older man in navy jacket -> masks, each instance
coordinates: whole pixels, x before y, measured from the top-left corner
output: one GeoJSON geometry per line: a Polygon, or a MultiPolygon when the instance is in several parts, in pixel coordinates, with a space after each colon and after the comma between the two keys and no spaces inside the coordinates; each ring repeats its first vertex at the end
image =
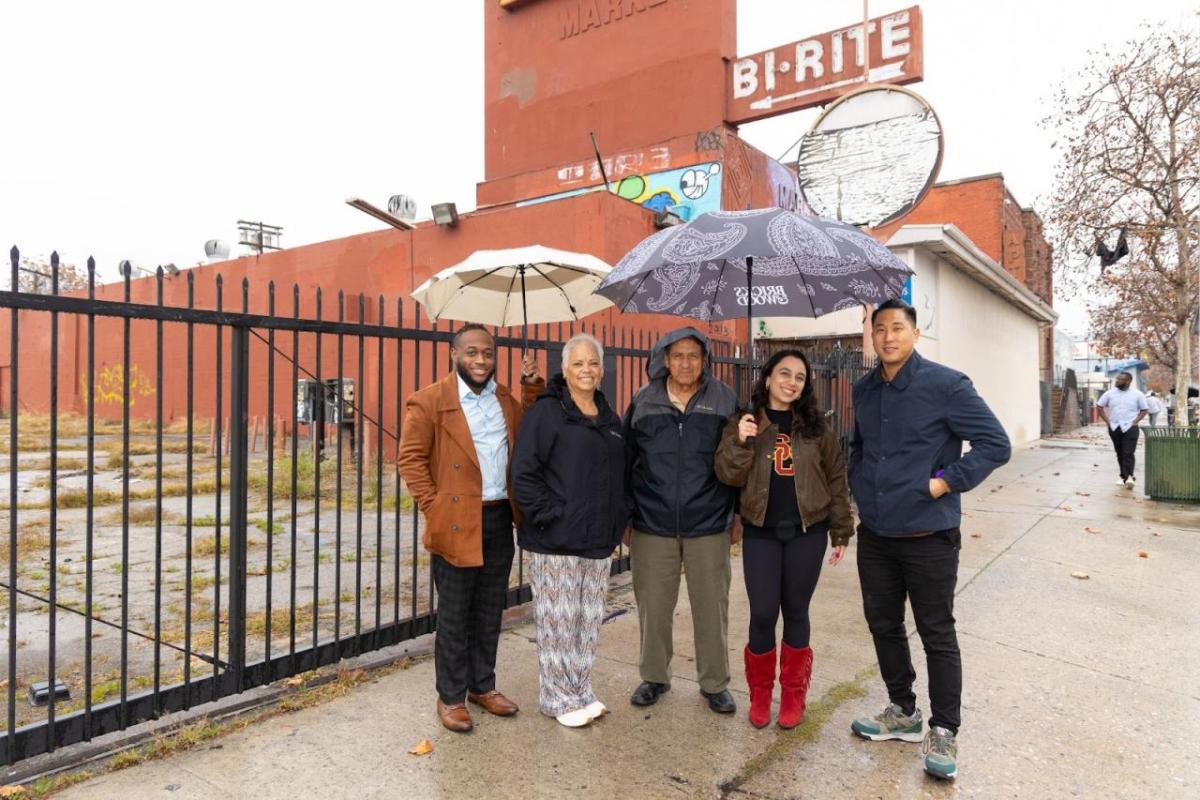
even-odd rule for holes
{"type": "Polygon", "coordinates": [[[946,780],[955,778],[962,675],[953,608],[960,545],[961,493],[973,489],[1010,458],[1011,446],[1004,429],[965,375],[921,357],[914,349],[920,333],[914,309],[897,299],[881,304],[872,315],[872,337],[880,364],[853,386],[855,429],[851,442],[849,475],[861,522],[857,556],[864,610],[891,703],[881,714],[853,721],[852,731],[869,740],[923,741],[923,764],[927,773],[946,780]],[[931,709],[930,728],[926,735],[912,686],[915,679],[904,621],[906,599],[911,602],[916,625],[927,655],[931,709]],[[970,441],[971,450],[963,456],[963,441],[970,441]]]}

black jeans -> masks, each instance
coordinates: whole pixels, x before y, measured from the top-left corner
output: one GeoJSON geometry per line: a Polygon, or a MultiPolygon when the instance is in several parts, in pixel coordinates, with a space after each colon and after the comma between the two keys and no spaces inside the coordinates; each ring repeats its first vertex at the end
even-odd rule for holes
{"type": "Polygon", "coordinates": [[[828,540],[828,525],[821,523],[785,542],[775,538],[759,538],[747,536],[743,539],[743,571],[750,608],[749,645],[752,652],[760,654],[772,651],[776,645],[775,630],[781,610],[784,618],[783,641],[790,647],[800,649],[810,644],[809,606],[819,578],[828,540]]]}
{"type": "Polygon", "coordinates": [[[1117,457],[1120,472],[1120,476],[1122,480],[1133,476],[1135,468],[1135,455],[1140,431],[1137,425],[1132,425],[1128,431],[1122,431],[1119,426],[1116,430],[1110,428],[1109,432],[1117,457]]]}
{"type": "Polygon", "coordinates": [[[511,508],[506,504],[498,506],[485,506],[483,510],[483,567],[456,567],[437,554],[432,557],[432,572],[438,594],[437,625],[434,647],[437,691],[444,704],[463,703],[468,690],[482,694],[495,688],[495,669],[502,618],[515,549],[511,508]]]}
{"type": "Polygon", "coordinates": [[[874,642],[881,673],[891,701],[907,711],[915,706],[916,697],[912,690],[915,677],[905,625],[905,599],[911,602],[916,625],[926,653],[931,710],[930,724],[957,732],[960,722],[962,667],[953,611],[961,533],[957,528],[917,537],[883,537],[860,525],[857,558],[865,615],[874,642]]]}

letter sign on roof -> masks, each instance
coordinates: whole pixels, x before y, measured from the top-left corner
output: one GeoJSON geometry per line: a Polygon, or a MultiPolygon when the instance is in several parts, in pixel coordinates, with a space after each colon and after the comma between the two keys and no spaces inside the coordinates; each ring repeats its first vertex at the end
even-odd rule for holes
{"type": "Polygon", "coordinates": [[[923,76],[923,41],[920,7],[914,7],[870,20],[868,24],[867,51],[864,47],[862,23],[737,59],[730,63],[727,75],[726,121],[735,125],[825,103],[864,85],[878,83],[905,84],[921,80],[923,76]]]}

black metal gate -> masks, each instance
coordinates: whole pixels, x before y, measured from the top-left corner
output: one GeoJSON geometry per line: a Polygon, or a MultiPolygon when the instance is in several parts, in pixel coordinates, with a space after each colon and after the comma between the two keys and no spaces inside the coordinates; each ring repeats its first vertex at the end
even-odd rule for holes
{"type": "MultiPolygon", "coordinates": [[[[7,576],[0,584],[5,624],[7,714],[0,759],[7,764],[431,632],[436,628],[436,601],[427,558],[419,544],[421,521],[393,466],[404,396],[446,374],[452,330],[424,320],[411,301],[337,297],[334,314],[324,314],[319,288],[303,313],[299,286],[290,287],[290,312],[280,313],[273,283],[251,303],[249,281],[241,280],[233,310],[227,307],[221,276],[216,276],[212,307],[197,307],[195,272],[131,281],[127,269],[118,295],[95,284],[95,265],[88,261],[88,289],[73,296],[59,293],[57,255],[49,295],[0,290],[0,307],[8,309],[7,397],[7,576]],[[185,289],[187,302],[163,302],[185,289]],[[64,362],[72,383],[59,380],[64,362]]],[[[606,388],[619,412],[644,380],[650,332],[586,326],[606,346],[606,388]]],[[[842,356],[814,364],[820,395],[844,439],[849,431],[849,387],[862,365],[842,356]]],[[[560,344],[585,326],[553,324],[530,331],[544,373],[556,370],[560,344]]],[[[750,377],[730,347],[717,342],[712,355],[716,376],[738,387],[750,377]]],[[[517,376],[521,340],[496,334],[500,380],[517,376]]],[[[508,598],[510,606],[530,600],[523,557],[517,558],[508,598]]],[[[614,554],[613,572],[628,569],[628,553],[614,554]]],[[[11,252],[12,286],[19,287],[17,248],[11,252]]]]}

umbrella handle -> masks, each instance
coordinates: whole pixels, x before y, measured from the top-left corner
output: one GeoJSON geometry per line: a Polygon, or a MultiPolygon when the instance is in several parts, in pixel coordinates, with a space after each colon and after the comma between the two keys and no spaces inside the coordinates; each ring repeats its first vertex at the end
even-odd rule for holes
{"type": "MultiPolygon", "coordinates": [[[[757,410],[754,402],[752,399],[748,405],[745,413],[752,415],[757,419],[757,410]]],[[[755,446],[756,436],[748,436],[745,442],[751,446],[755,446]]]]}
{"type": "Polygon", "coordinates": [[[519,265],[518,268],[521,286],[522,309],[523,319],[523,347],[522,356],[528,351],[528,322],[525,275],[526,265],[519,265]]]}
{"type": "MultiPolygon", "coordinates": [[[[753,256],[746,256],[747,318],[747,342],[746,361],[747,373],[751,389],[747,413],[757,416],[753,396],[753,370],[754,358],[753,313],[752,280],[753,256]]],[[[753,446],[755,437],[747,437],[747,442],[753,446]]]]}

